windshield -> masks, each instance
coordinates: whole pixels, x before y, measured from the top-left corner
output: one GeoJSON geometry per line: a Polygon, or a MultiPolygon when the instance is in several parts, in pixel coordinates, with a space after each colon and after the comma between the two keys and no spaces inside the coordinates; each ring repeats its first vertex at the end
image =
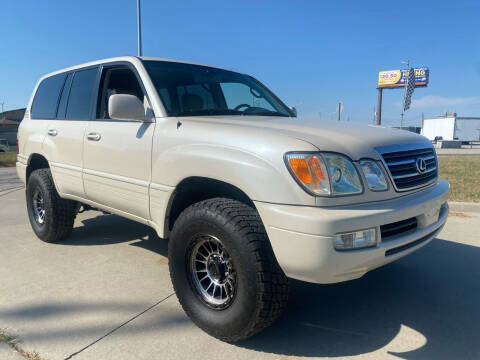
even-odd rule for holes
{"type": "Polygon", "coordinates": [[[7,140],[1,139],[0,140],[0,145],[8,145],[8,144],[7,140]]]}
{"type": "Polygon", "coordinates": [[[149,74],[169,116],[190,116],[223,115],[274,116],[293,116],[289,109],[272,93],[252,77],[230,71],[197,65],[160,61],[144,61],[145,68],[149,74]]]}

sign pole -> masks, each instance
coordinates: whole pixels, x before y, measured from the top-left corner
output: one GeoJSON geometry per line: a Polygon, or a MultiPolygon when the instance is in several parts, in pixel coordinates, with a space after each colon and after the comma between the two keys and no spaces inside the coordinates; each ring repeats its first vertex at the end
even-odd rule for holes
{"type": "Polygon", "coordinates": [[[383,88],[379,87],[378,88],[378,95],[376,121],[376,125],[381,125],[381,121],[382,103],[382,94],[383,88]]]}

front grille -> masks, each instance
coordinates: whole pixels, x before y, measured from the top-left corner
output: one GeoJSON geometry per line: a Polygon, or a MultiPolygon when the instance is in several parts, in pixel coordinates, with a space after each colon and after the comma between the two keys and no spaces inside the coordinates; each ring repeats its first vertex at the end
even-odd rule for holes
{"type": "Polygon", "coordinates": [[[406,190],[426,185],[434,181],[438,177],[437,162],[433,148],[423,148],[419,149],[393,152],[383,152],[381,154],[389,170],[397,190],[406,190]],[[420,172],[417,168],[417,162],[420,158],[425,161],[426,167],[424,171],[420,172]]]}
{"type": "Polygon", "coordinates": [[[417,228],[417,219],[415,217],[397,222],[384,225],[380,226],[382,241],[388,240],[388,238],[392,236],[401,234],[411,230],[417,228]]]}

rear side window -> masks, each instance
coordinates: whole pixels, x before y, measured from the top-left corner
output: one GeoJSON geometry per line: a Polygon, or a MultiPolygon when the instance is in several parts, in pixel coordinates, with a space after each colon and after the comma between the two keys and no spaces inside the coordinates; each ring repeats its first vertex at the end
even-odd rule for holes
{"type": "Polygon", "coordinates": [[[58,74],[43,80],[38,87],[32,104],[31,113],[31,119],[54,119],[56,116],[58,101],[64,82],[66,75],[64,74],[58,74]]]}
{"type": "Polygon", "coordinates": [[[97,72],[97,68],[93,68],[91,69],[83,70],[75,72],[72,83],[68,100],[66,115],[66,119],[84,120],[88,120],[90,116],[91,103],[93,99],[93,95],[97,72]]]}
{"type": "Polygon", "coordinates": [[[60,100],[57,113],[57,119],[65,119],[66,110],[68,98],[69,93],[71,84],[72,83],[73,73],[69,73],[67,76],[60,100]]]}

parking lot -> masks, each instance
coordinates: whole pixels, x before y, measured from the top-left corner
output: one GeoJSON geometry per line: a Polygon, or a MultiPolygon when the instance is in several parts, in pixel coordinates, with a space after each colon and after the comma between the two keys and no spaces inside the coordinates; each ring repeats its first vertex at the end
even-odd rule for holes
{"type": "MultiPolygon", "coordinates": [[[[223,343],[207,335],[193,325],[183,312],[173,292],[168,273],[167,241],[158,238],[150,228],[118,217],[97,212],[87,212],[78,216],[72,236],[67,242],[47,245],[36,238],[29,226],[24,203],[24,189],[0,191],[0,328],[21,337],[24,350],[39,352],[44,359],[292,359],[300,358],[425,359],[480,359],[480,281],[479,213],[453,213],[437,239],[419,251],[397,262],[371,272],[361,279],[333,285],[314,285],[292,280],[292,294],[288,310],[277,323],[254,338],[235,344],[223,343]]],[[[16,355],[6,346],[0,348],[0,359],[16,355]]]]}

